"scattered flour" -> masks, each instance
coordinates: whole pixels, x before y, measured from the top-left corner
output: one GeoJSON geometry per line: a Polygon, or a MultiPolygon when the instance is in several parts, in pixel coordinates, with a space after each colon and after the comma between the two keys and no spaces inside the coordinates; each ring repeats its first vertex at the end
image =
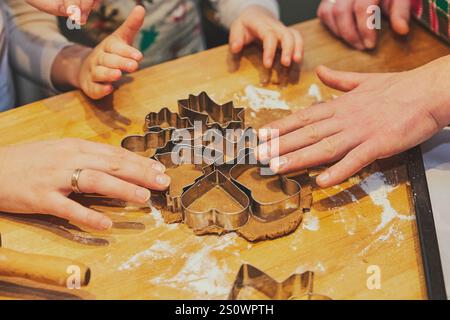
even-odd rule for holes
{"type": "Polygon", "coordinates": [[[151,202],[150,205],[149,204],[151,210],[150,214],[154,220],[155,222],[155,227],[159,227],[163,226],[167,229],[171,230],[176,229],[178,224],[167,224],[165,223],[160,210],[151,205],[151,202]]]}
{"type": "MultiPolygon", "coordinates": [[[[207,298],[225,298],[229,292],[231,284],[227,277],[231,271],[226,265],[220,263],[212,254],[215,251],[221,251],[235,243],[237,236],[236,234],[228,234],[222,237],[215,237],[212,243],[204,245],[197,251],[193,253],[182,255],[186,260],[180,271],[174,276],[167,278],[160,276],[151,280],[151,283],[158,285],[164,285],[175,288],[185,287],[187,289],[196,293],[202,297],[207,298]]],[[[204,240],[202,243],[208,242],[204,240]]]]}
{"type": "Polygon", "coordinates": [[[174,256],[177,250],[168,241],[164,241],[156,240],[154,244],[149,248],[141,252],[134,255],[127,261],[120,265],[118,269],[119,271],[130,270],[134,268],[139,267],[145,259],[153,259],[153,260],[166,258],[169,257],[174,256]]]}
{"type": "Polygon", "coordinates": [[[261,109],[275,109],[290,110],[289,106],[285,101],[280,99],[281,93],[277,91],[261,88],[256,87],[252,85],[248,85],[245,89],[245,97],[243,97],[243,100],[247,100],[251,109],[255,111],[259,111],[261,109]]]}
{"type": "Polygon", "coordinates": [[[160,227],[158,226],[164,225],[164,220],[162,216],[161,211],[156,208],[150,203],[149,206],[150,204],[151,213],[150,213],[153,218],[155,222],[155,227],[160,227]]]}
{"type": "Polygon", "coordinates": [[[321,263],[323,262],[318,261],[315,265],[308,264],[304,265],[300,265],[296,268],[295,272],[296,274],[300,274],[310,271],[317,273],[324,273],[326,270],[325,266],[321,263]]]}
{"type": "Polygon", "coordinates": [[[320,228],[320,222],[317,216],[312,215],[312,213],[311,212],[307,212],[304,217],[303,220],[302,224],[302,228],[311,231],[318,231],[320,228]]]}
{"type": "Polygon", "coordinates": [[[321,102],[323,101],[323,97],[321,93],[320,87],[316,84],[312,84],[309,89],[308,94],[309,95],[315,98],[317,102],[321,102]]]}
{"type": "Polygon", "coordinates": [[[400,215],[392,206],[390,201],[388,197],[389,193],[393,191],[396,188],[388,184],[383,173],[378,172],[371,175],[365,179],[360,183],[361,188],[370,196],[375,205],[382,207],[381,223],[375,229],[374,233],[378,232],[388,225],[391,221],[397,218],[401,220],[415,220],[415,215],[408,216],[404,215],[400,215]]]}
{"type": "Polygon", "coordinates": [[[393,225],[391,225],[387,232],[384,234],[382,234],[378,237],[362,250],[359,254],[359,256],[363,256],[367,254],[370,249],[378,243],[381,242],[385,242],[389,240],[390,240],[393,236],[396,241],[397,248],[398,246],[399,248],[401,243],[404,239],[404,235],[400,230],[399,231],[397,226],[393,225]]]}

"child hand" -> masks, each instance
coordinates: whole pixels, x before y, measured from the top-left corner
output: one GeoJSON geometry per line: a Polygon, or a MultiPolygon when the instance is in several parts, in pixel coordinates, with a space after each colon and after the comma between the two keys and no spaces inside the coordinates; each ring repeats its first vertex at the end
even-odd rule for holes
{"type": "Polygon", "coordinates": [[[240,16],[232,25],[230,29],[230,38],[229,40],[231,52],[235,54],[241,52],[244,46],[256,40],[260,40],[263,44],[263,63],[266,68],[271,68],[273,63],[277,48],[280,44],[282,51],[282,56],[281,61],[282,65],[289,67],[293,61],[300,64],[303,54],[303,41],[299,32],[292,28],[287,27],[277,19],[269,10],[257,5],[252,5],[243,10],[240,16]]]}
{"type": "Polygon", "coordinates": [[[140,51],[131,46],[136,35],[143,23],[145,15],[145,9],[141,6],[136,6],[133,10],[129,17],[118,29],[99,44],[85,59],[82,65],[79,76],[79,84],[83,92],[92,99],[100,99],[112,93],[114,89],[112,83],[119,80],[122,76],[122,72],[132,72],[136,71],[143,56],[140,51]]]}
{"type": "Polygon", "coordinates": [[[81,21],[75,21],[82,25],[86,23],[89,15],[92,10],[100,3],[100,0],[26,0],[26,2],[40,10],[56,16],[76,16],[76,12],[72,9],[75,7],[80,10],[79,19],[81,21]]]}

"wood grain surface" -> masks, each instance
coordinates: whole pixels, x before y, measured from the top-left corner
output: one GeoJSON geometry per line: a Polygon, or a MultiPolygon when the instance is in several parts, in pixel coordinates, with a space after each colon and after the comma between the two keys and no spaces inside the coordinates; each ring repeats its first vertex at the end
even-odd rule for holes
{"type": "MultiPolygon", "coordinates": [[[[294,273],[308,270],[315,271],[315,292],[336,299],[427,299],[416,226],[403,157],[398,157],[375,164],[347,182],[335,188],[314,191],[314,207],[299,229],[291,235],[272,241],[250,243],[232,234],[224,236],[195,236],[185,225],[165,225],[156,213],[150,214],[148,209],[125,207],[120,202],[94,198],[81,200],[106,212],[116,223],[116,227],[107,233],[94,233],[57,219],[38,216],[14,216],[0,213],[0,230],[4,247],[28,253],[52,255],[79,261],[90,267],[92,274],[90,285],[79,290],[67,290],[19,279],[0,277],[0,298],[65,299],[206,299],[226,298],[241,264],[250,263],[280,281],[294,273]],[[381,288],[370,291],[367,284],[369,266],[377,266],[381,272],[381,288]]],[[[239,61],[230,59],[226,46],[215,49],[143,70],[128,77],[113,96],[99,102],[90,101],[79,92],[72,92],[0,114],[0,146],[36,140],[76,137],[118,145],[125,135],[141,132],[145,115],[166,106],[176,111],[176,100],[205,91],[220,103],[233,99],[237,105],[249,106],[244,97],[244,88],[248,85],[259,86],[262,78],[268,78],[260,63],[260,51],[256,48],[249,48],[239,61]]],[[[343,70],[375,72],[401,71],[416,67],[450,52],[449,48],[414,23],[410,37],[402,40],[386,30],[382,33],[379,49],[363,53],[352,50],[331,36],[316,19],[297,26],[305,39],[306,53],[299,80],[282,88],[270,84],[268,88],[281,91],[281,97],[293,110],[310,106],[316,100],[307,94],[311,84],[318,84],[326,101],[339,94],[323,86],[314,73],[314,68],[320,64],[343,70]]],[[[265,112],[257,114],[249,113],[248,122],[257,126],[269,118],[282,116],[283,112],[265,112]]]]}

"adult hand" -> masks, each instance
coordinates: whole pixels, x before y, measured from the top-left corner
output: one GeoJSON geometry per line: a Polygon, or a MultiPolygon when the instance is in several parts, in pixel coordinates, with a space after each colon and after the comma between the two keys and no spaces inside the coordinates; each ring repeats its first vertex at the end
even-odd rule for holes
{"type": "Polygon", "coordinates": [[[377,30],[368,28],[367,22],[372,12],[366,12],[370,5],[374,5],[381,6],[384,12],[390,19],[392,28],[395,32],[401,35],[406,35],[409,31],[409,24],[411,13],[411,0],[322,0],[317,13],[322,22],[337,36],[358,50],[371,49],[375,48],[377,41],[377,30]]]}
{"type": "Polygon", "coordinates": [[[257,5],[251,5],[244,9],[239,18],[231,25],[229,42],[231,52],[235,54],[241,52],[244,47],[253,41],[258,40],[262,41],[264,50],[263,59],[264,67],[271,68],[273,64],[277,48],[280,46],[282,50],[281,62],[284,66],[289,67],[293,61],[297,63],[301,62],[303,54],[303,41],[299,32],[292,28],[288,28],[275,17],[269,10],[257,5]]]}
{"type": "Polygon", "coordinates": [[[76,16],[76,11],[73,9],[79,9],[79,21],[75,21],[81,24],[85,24],[91,11],[98,6],[101,0],[26,0],[26,2],[40,10],[56,16],[63,16],[72,17],[76,16]]]}
{"type": "Polygon", "coordinates": [[[96,229],[109,229],[112,225],[111,220],[101,213],[84,207],[66,197],[72,192],[71,178],[76,169],[83,169],[79,176],[78,187],[81,192],[99,194],[135,203],[144,204],[150,199],[150,193],[147,188],[157,190],[165,190],[170,182],[170,178],[164,174],[165,169],[163,165],[153,160],[139,156],[122,148],[76,139],[65,139],[61,140],[40,142],[0,148],[0,211],[19,213],[42,213],[55,215],[96,229]]]}
{"type": "MultiPolygon", "coordinates": [[[[448,77],[450,61],[450,55],[427,65],[408,72],[381,74],[364,74],[334,71],[324,67],[318,67],[317,74],[325,84],[333,88],[349,92],[334,100],[302,110],[286,118],[272,123],[265,129],[275,129],[273,145],[279,145],[279,155],[270,150],[271,143],[264,143],[257,148],[259,160],[266,161],[270,158],[270,166],[273,171],[280,174],[341,160],[317,177],[317,184],[322,187],[328,187],[340,183],[377,159],[386,158],[406,150],[425,141],[450,122],[450,95],[448,77]]],[[[267,132],[261,130],[260,139],[267,140],[267,132]]]]}
{"type": "Polygon", "coordinates": [[[89,54],[83,61],[79,75],[79,85],[82,91],[88,96],[93,99],[100,99],[112,93],[114,89],[112,83],[119,80],[122,76],[122,72],[133,72],[137,70],[143,57],[142,53],[132,46],[134,38],[139,31],[143,23],[145,15],[145,9],[141,6],[137,6],[133,10],[125,22],[112,34],[105,39],[93,50],[89,54]]]}

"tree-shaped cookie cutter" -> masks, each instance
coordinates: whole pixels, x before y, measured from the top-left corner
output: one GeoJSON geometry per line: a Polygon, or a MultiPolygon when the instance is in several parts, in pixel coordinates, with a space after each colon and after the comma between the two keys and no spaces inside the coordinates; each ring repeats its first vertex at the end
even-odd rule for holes
{"type": "Polygon", "coordinates": [[[219,124],[223,127],[231,128],[233,129],[244,128],[245,120],[245,108],[235,108],[233,102],[229,102],[222,105],[218,104],[209,97],[206,92],[202,92],[198,96],[190,95],[188,99],[179,100],[178,103],[180,116],[190,119],[191,122],[200,121],[209,127],[215,124],[219,124]]]}
{"type": "Polygon", "coordinates": [[[313,285],[314,283],[314,273],[310,271],[302,273],[295,273],[282,282],[278,282],[266,273],[251,265],[247,264],[243,264],[240,269],[237,275],[229,295],[229,300],[238,300],[241,292],[246,288],[250,288],[262,293],[270,299],[273,300],[331,300],[331,298],[324,295],[314,293],[313,285]]]}

